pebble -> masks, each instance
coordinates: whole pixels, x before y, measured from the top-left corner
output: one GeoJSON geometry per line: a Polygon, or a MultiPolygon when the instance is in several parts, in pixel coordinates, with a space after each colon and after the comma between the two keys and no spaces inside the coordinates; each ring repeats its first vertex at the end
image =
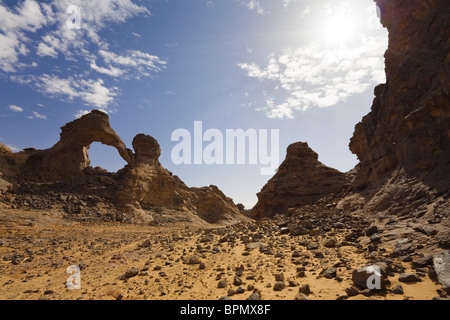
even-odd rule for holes
{"type": "Polygon", "coordinates": [[[285,283],[281,281],[277,281],[274,285],[273,290],[276,291],[281,291],[286,287],[285,283]]]}
{"type": "Polygon", "coordinates": [[[294,298],[294,300],[299,301],[305,301],[310,300],[306,295],[302,293],[298,293],[294,298]]]}
{"type": "Polygon", "coordinates": [[[251,294],[246,300],[250,301],[254,301],[261,300],[261,298],[259,294],[260,293],[255,292],[251,294]]]}
{"type": "Polygon", "coordinates": [[[226,288],[228,285],[228,281],[225,279],[221,280],[220,280],[218,284],[218,288],[226,288]]]}
{"type": "Polygon", "coordinates": [[[301,286],[300,286],[298,291],[303,294],[309,296],[307,295],[311,294],[311,292],[309,284],[305,284],[301,286]]]}
{"type": "Polygon", "coordinates": [[[404,294],[404,292],[403,288],[400,284],[396,286],[392,289],[392,293],[400,295],[404,294]]]}
{"type": "Polygon", "coordinates": [[[188,264],[191,265],[196,264],[200,264],[201,262],[201,261],[200,257],[199,257],[195,255],[193,256],[191,256],[188,261],[188,264]]]}
{"type": "Polygon", "coordinates": [[[137,276],[139,273],[139,269],[137,268],[132,268],[124,273],[123,275],[119,276],[119,279],[124,280],[124,279],[128,279],[137,276]]]}

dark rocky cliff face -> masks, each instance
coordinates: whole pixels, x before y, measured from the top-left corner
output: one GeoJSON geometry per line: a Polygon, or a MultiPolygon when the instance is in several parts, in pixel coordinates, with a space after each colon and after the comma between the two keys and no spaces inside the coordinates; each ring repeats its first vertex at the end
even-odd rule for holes
{"type": "Polygon", "coordinates": [[[259,201],[251,213],[254,217],[259,218],[285,212],[288,208],[317,203],[318,199],[333,198],[339,202],[339,196],[345,193],[345,198],[338,203],[338,209],[359,209],[371,216],[387,216],[392,215],[423,219],[431,223],[450,226],[450,204],[449,200],[450,182],[450,0],[375,0],[381,11],[381,23],[389,30],[389,46],[385,56],[387,82],[374,88],[375,97],[371,111],[356,127],[350,143],[350,150],[359,157],[360,163],[352,172],[345,175],[324,166],[318,162],[314,152],[308,148],[301,148],[302,144],[293,145],[279,171],[258,194],[259,201]]]}
{"type": "Polygon", "coordinates": [[[352,186],[353,192],[358,192],[364,199],[364,208],[370,212],[387,212],[393,214],[439,214],[447,216],[450,210],[448,200],[450,185],[450,50],[450,2],[445,0],[375,0],[381,11],[381,23],[389,30],[389,46],[385,56],[387,82],[375,88],[375,99],[370,113],[357,125],[350,143],[350,149],[360,160],[357,176],[352,186]]]}

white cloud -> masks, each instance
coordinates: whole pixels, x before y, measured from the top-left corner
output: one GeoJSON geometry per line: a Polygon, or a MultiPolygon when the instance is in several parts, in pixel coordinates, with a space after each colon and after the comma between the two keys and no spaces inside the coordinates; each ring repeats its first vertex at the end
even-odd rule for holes
{"type": "Polygon", "coordinates": [[[118,88],[113,88],[111,89],[104,86],[104,82],[101,78],[96,81],[89,79],[91,80],[82,80],[80,84],[80,89],[79,94],[82,100],[91,105],[93,105],[101,109],[105,110],[114,99],[117,94],[118,88]]]}
{"type": "Polygon", "coordinates": [[[113,67],[114,66],[109,66],[109,69],[107,68],[97,66],[95,59],[93,62],[92,60],[90,67],[94,70],[100,73],[105,74],[112,77],[117,77],[123,74],[124,73],[121,69],[113,67]]]}
{"type": "Polygon", "coordinates": [[[10,105],[9,108],[11,111],[16,112],[23,112],[23,108],[20,107],[16,105],[10,105]]]}
{"type": "Polygon", "coordinates": [[[297,49],[288,48],[276,56],[273,52],[269,57],[266,66],[260,66],[255,63],[242,63],[238,66],[246,71],[248,76],[263,81],[270,81],[274,83],[274,87],[282,90],[283,101],[277,102],[273,99],[266,99],[264,107],[257,109],[265,112],[269,118],[293,118],[293,110],[306,110],[313,107],[329,107],[345,101],[351,96],[365,92],[370,87],[385,81],[383,54],[387,46],[381,37],[366,37],[352,46],[336,46],[332,48],[314,43],[297,49]]]}
{"type": "Polygon", "coordinates": [[[99,32],[109,24],[114,23],[123,23],[131,17],[141,14],[151,15],[147,8],[137,5],[130,0],[92,0],[88,1],[80,0],[53,0],[52,6],[55,10],[50,12],[56,24],[58,24],[56,29],[47,34],[60,40],[60,42],[55,46],[55,50],[59,50],[67,54],[69,49],[79,49],[87,46],[90,41],[100,46],[109,46],[102,39],[99,32]],[[66,21],[68,17],[66,10],[71,5],[79,6],[81,14],[81,30],[69,30],[66,26],[66,21]]]}
{"type": "Polygon", "coordinates": [[[69,100],[73,100],[74,98],[80,96],[76,89],[77,83],[74,79],[70,77],[67,79],[62,79],[54,75],[50,76],[50,75],[45,74],[40,77],[36,79],[36,86],[41,89],[47,94],[51,96],[66,96],[69,100]]]}
{"type": "Polygon", "coordinates": [[[42,27],[46,22],[45,18],[41,11],[39,4],[33,0],[26,0],[19,5],[14,12],[6,7],[0,2],[0,15],[1,19],[0,28],[0,70],[7,72],[14,72],[18,69],[24,66],[24,64],[20,62],[20,57],[26,55],[29,51],[27,44],[31,41],[26,35],[27,32],[34,32],[42,27]]]}
{"type": "Polygon", "coordinates": [[[307,6],[301,11],[300,16],[302,18],[303,18],[307,16],[311,13],[311,7],[309,6],[307,6]]]}
{"type": "Polygon", "coordinates": [[[94,80],[90,79],[82,79],[73,77],[69,77],[65,79],[61,78],[56,75],[51,75],[45,74],[39,77],[32,77],[31,82],[43,93],[52,97],[57,97],[71,101],[77,98],[81,99],[85,104],[92,105],[102,110],[106,110],[114,100],[114,97],[118,95],[118,88],[116,87],[108,88],[104,86],[104,81],[101,79],[94,80]]]}
{"type": "Polygon", "coordinates": [[[283,4],[284,8],[286,8],[292,3],[298,2],[296,1],[298,0],[283,0],[283,4]]]}
{"type": "Polygon", "coordinates": [[[268,13],[261,5],[259,0],[235,0],[241,5],[246,7],[250,10],[256,11],[258,14],[263,15],[268,13]]]}
{"type": "Polygon", "coordinates": [[[43,119],[46,120],[47,118],[47,116],[41,114],[35,111],[32,112],[35,118],[43,119]]]}
{"type": "Polygon", "coordinates": [[[109,72],[112,74],[119,73],[119,69],[124,74],[123,68],[127,68],[127,73],[134,73],[134,77],[138,78],[141,76],[150,76],[150,72],[158,72],[165,68],[167,62],[163,60],[156,56],[143,52],[136,50],[128,50],[125,55],[120,55],[113,52],[108,51],[104,50],[99,50],[99,55],[103,58],[104,62],[110,66],[110,69],[102,69],[103,73],[109,72]],[[122,69],[114,68],[113,65],[122,67],[122,69]]]}
{"type": "MultiPolygon", "coordinates": [[[[34,0],[26,0],[11,8],[6,6],[0,1],[0,70],[13,73],[26,68],[38,66],[39,59],[33,62],[24,63],[20,60],[30,52],[36,53],[35,58],[63,58],[68,61],[77,62],[77,68],[62,70],[54,67],[51,72],[45,73],[39,76],[24,73],[19,75],[9,75],[10,79],[16,82],[34,87],[46,95],[70,101],[79,99],[84,103],[105,111],[114,101],[119,92],[117,87],[107,86],[102,79],[93,78],[89,74],[89,68],[101,74],[116,78],[121,77],[125,79],[138,79],[143,76],[148,76],[165,68],[166,62],[156,56],[137,50],[131,50],[118,54],[111,51],[110,46],[106,39],[101,36],[101,31],[113,24],[120,24],[137,15],[150,16],[150,12],[145,6],[135,3],[131,0],[53,0],[40,4],[34,0]],[[70,5],[75,5],[81,8],[81,30],[70,30],[66,24],[69,15],[66,11],[70,5]],[[40,28],[44,32],[39,40],[31,40],[29,33],[37,32],[40,28]]],[[[46,116],[34,114],[31,118],[46,116]]],[[[141,37],[139,33],[131,33],[136,37],[141,37]]]]}
{"type": "Polygon", "coordinates": [[[75,113],[75,117],[76,119],[80,118],[85,115],[91,112],[87,110],[78,110],[76,114],[75,113]]]}
{"type": "Polygon", "coordinates": [[[43,42],[41,42],[38,46],[37,50],[37,54],[42,57],[43,56],[49,56],[55,58],[59,55],[58,54],[55,49],[54,47],[50,47],[50,46],[43,42]]]}

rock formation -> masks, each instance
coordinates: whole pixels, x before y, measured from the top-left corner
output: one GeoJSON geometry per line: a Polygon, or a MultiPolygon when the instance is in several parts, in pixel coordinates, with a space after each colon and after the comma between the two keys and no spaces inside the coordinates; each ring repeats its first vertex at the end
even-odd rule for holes
{"type": "Polygon", "coordinates": [[[29,150],[30,154],[27,159],[22,168],[22,176],[27,179],[36,179],[46,181],[54,181],[62,178],[66,178],[81,174],[90,164],[88,153],[89,146],[94,142],[98,142],[115,147],[123,159],[130,164],[133,162],[133,155],[131,150],[127,149],[121,139],[110,126],[108,115],[100,111],[95,111],[67,124],[61,128],[60,141],[51,148],[47,150],[29,150]]]}
{"type": "Polygon", "coordinates": [[[375,0],[381,11],[381,23],[389,30],[389,47],[385,55],[387,82],[375,88],[375,98],[371,112],[357,125],[350,143],[350,149],[360,160],[358,173],[352,186],[353,200],[355,192],[362,200],[364,210],[370,213],[383,213],[403,215],[419,215],[429,219],[449,217],[450,165],[450,86],[450,2],[443,0],[414,0],[410,1],[394,0],[375,0]]]}
{"type": "Polygon", "coordinates": [[[298,142],[293,144],[288,147],[285,161],[280,166],[277,172],[271,180],[266,184],[258,195],[258,202],[252,210],[252,217],[257,218],[270,217],[278,213],[285,213],[290,208],[313,204],[319,200],[327,196],[340,194],[350,182],[350,177],[342,173],[337,170],[326,166],[319,162],[317,153],[310,149],[307,143],[298,142]]]}
{"type": "Polygon", "coordinates": [[[114,193],[119,203],[124,205],[132,212],[139,208],[150,209],[167,207],[180,211],[194,212],[204,220],[211,223],[218,222],[231,221],[237,218],[239,219],[243,217],[239,210],[230,198],[228,198],[215,186],[200,188],[188,188],[177,176],[173,176],[171,172],[162,167],[158,159],[161,153],[160,147],[158,143],[153,137],[140,134],[135,137],[133,141],[133,147],[135,151],[134,160],[131,166],[127,166],[119,173],[120,177],[118,180],[117,187],[114,193]],[[137,209],[135,206],[137,201],[137,209]]]}
{"type": "Polygon", "coordinates": [[[313,203],[323,196],[345,191],[346,197],[336,206],[341,209],[360,209],[370,216],[375,214],[379,216],[394,215],[422,218],[433,224],[440,223],[450,228],[450,107],[450,2],[442,0],[375,0],[381,11],[381,23],[389,30],[389,47],[385,55],[387,82],[376,87],[372,110],[356,127],[350,143],[350,150],[359,157],[360,162],[352,173],[353,182],[346,188],[351,178],[318,164],[316,155],[298,143],[289,148],[287,157],[280,170],[258,195],[259,201],[251,214],[257,218],[284,212],[291,206],[300,206],[313,203]]]}
{"type": "MultiPolygon", "coordinates": [[[[139,134],[132,141],[134,152],[126,148],[125,144],[110,126],[108,115],[100,111],[93,111],[88,114],[65,125],[62,129],[59,142],[49,149],[45,150],[27,149],[18,153],[12,153],[8,147],[0,144],[0,170],[6,180],[0,179],[0,191],[5,192],[13,187],[19,193],[49,193],[67,192],[80,194],[82,199],[103,199],[114,204],[114,208],[129,217],[148,222],[153,220],[155,213],[161,215],[166,209],[171,213],[188,213],[211,223],[221,223],[246,219],[231,199],[226,197],[216,186],[201,188],[189,188],[177,177],[163,167],[159,161],[161,149],[157,141],[151,136],[139,134]],[[98,142],[115,147],[119,154],[128,164],[117,173],[109,173],[98,168],[94,169],[90,166],[88,150],[92,142],[98,142]]],[[[83,211],[88,201],[78,199],[75,205],[67,204],[65,209],[70,213],[83,211]]]]}

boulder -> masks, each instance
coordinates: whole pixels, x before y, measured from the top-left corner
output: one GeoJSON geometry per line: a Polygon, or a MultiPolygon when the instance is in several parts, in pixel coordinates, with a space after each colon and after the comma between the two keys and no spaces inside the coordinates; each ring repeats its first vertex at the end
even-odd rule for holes
{"type": "Polygon", "coordinates": [[[444,252],[434,255],[433,258],[433,265],[439,282],[447,293],[450,293],[450,252],[446,251],[448,252],[444,252]]]}
{"type": "Polygon", "coordinates": [[[0,193],[4,193],[12,189],[12,184],[7,181],[3,179],[2,178],[0,174],[0,193]]]}
{"type": "Polygon", "coordinates": [[[399,279],[398,277],[399,282],[407,283],[414,282],[418,282],[422,280],[417,276],[417,275],[409,273],[402,273],[401,275],[400,273],[399,279]]]}
{"type": "Polygon", "coordinates": [[[378,290],[386,290],[386,278],[382,275],[381,270],[378,266],[374,265],[375,266],[366,266],[356,270],[352,271],[352,280],[355,285],[363,289],[378,290]]]}

